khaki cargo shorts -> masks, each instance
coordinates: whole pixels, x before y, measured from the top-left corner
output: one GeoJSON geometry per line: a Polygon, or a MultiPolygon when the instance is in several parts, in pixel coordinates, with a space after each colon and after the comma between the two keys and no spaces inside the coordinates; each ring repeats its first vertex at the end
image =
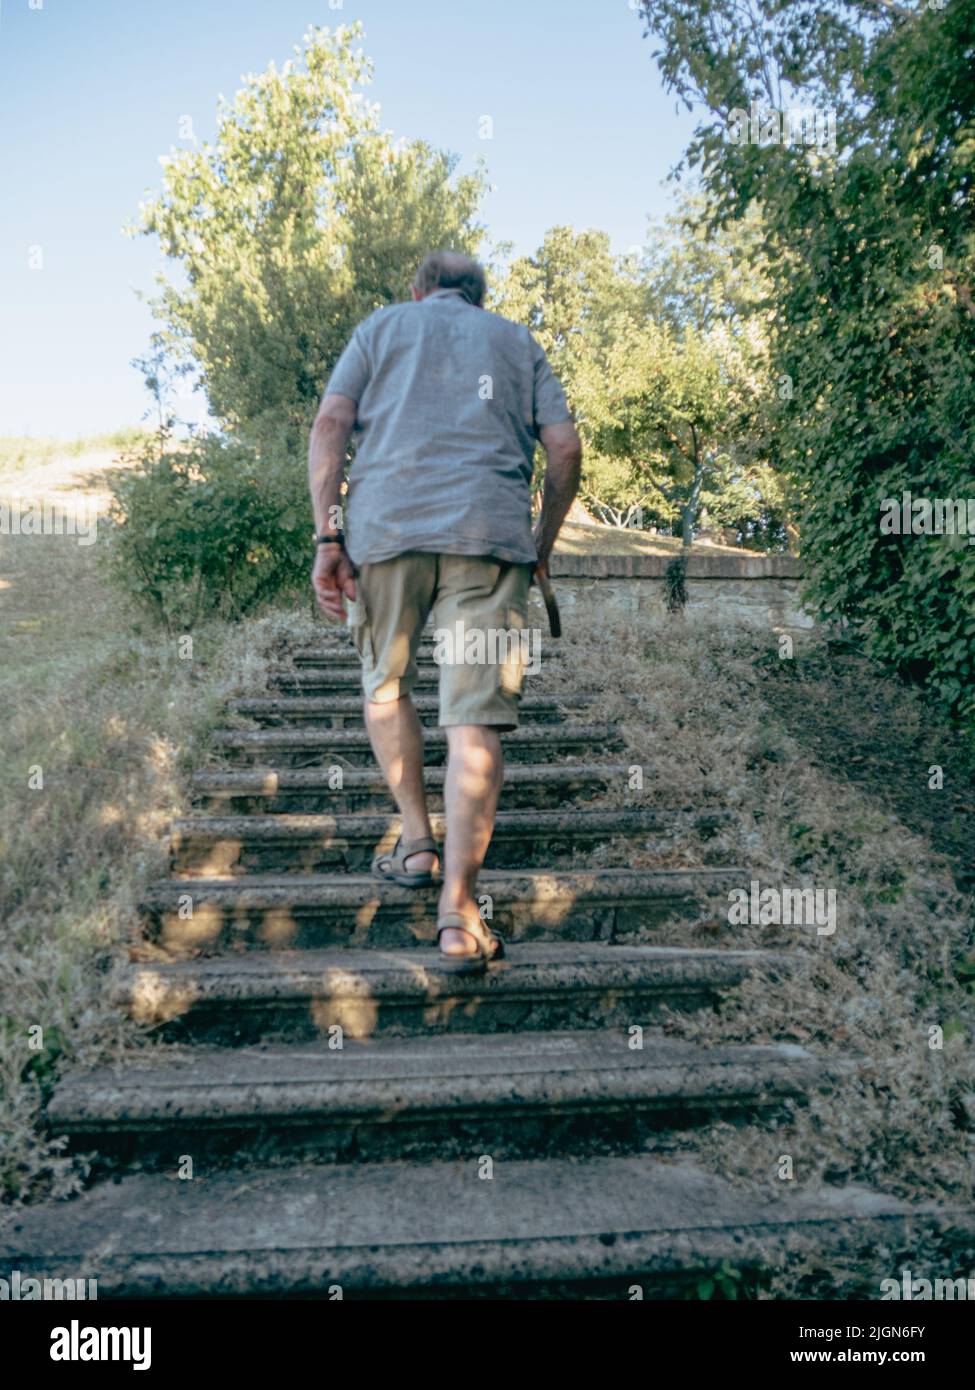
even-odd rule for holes
{"type": "Polygon", "coordinates": [[[390,560],[360,565],[356,577],[356,601],[350,605],[348,620],[352,638],[362,662],[364,696],[371,702],[392,702],[410,693],[417,678],[417,653],[427,617],[432,616],[433,656],[439,667],[439,725],[491,725],[503,730],[518,727],[518,707],[525,668],[531,661],[532,636],[527,627],[527,601],[533,566],[480,557],[409,551],[390,560]]]}

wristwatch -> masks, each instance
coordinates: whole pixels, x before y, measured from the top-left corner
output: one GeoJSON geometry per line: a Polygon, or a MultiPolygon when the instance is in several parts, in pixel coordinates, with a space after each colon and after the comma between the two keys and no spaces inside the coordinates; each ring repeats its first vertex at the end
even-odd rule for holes
{"type": "Polygon", "coordinates": [[[344,549],[345,543],[345,535],[343,530],[340,529],[332,534],[322,534],[316,536],[316,544],[320,546],[326,544],[337,544],[344,549]]]}

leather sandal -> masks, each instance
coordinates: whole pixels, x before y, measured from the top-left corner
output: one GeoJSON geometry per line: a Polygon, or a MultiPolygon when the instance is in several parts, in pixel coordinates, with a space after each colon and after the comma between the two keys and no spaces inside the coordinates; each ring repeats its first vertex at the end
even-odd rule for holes
{"type": "Polygon", "coordinates": [[[372,874],[378,878],[411,888],[427,886],[434,882],[434,874],[433,870],[411,871],[406,868],[407,859],[418,853],[429,852],[439,857],[439,849],[433,838],[428,836],[404,842],[400,836],[392,851],[379,853],[372,862],[372,874]]]}
{"type": "Polygon", "coordinates": [[[447,971],[453,973],[481,972],[493,961],[503,959],[506,953],[504,937],[497,930],[485,927],[484,935],[472,926],[470,920],[457,911],[443,913],[437,920],[437,932],[438,946],[444,930],[461,930],[473,939],[478,949],[469,955],[451,955],[441,952],[447,971]]]}

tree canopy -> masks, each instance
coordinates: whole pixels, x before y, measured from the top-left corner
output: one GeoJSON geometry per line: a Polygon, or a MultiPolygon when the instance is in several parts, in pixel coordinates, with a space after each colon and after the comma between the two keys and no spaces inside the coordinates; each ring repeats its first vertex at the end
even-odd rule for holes
{"type": "Polygon", "coordinates": [[[214,142],[176,150],[165,164],[162,191],[142,205],[137,231],[158,236],[164,254],[179,266],[179,279],[162,279],[154,310],[163,323],[162,344],[197,364],[212,413],[225,425],[254,436],[272,432],[293,439],[308,426],[323,383],[355,324],[377,306],[408,297],[410,280],[424,252],[442,244],[477,253],[482,233],[475,214],[486,183],[482,172],[453,179],[455,160],[421,142],[397,142],[379,126],[378,110],[363,94],[372,68],[357,46],[358,25],[308,31],[293,60],[249,78],[231,102],[220,102],[214,142]]]}
{"type": "Polygon", "coordinates": [[[707,240],[687,224],[699,201],[693,199],[662,224],[651,226],[641,254],[614,258],[605,233],[553,227],[535,254],[513,261],[495,295],[498,309],[533,328],[569,392],[586,445],[583,497],[600,517],[676,528],[689,544],[701,507],[712,521],[734,527],[744,541],[774,546],[784,544],[788,495],[773,465],[765,424],[771,390],[761,278],[754,270],[746,281],[741,277],[742,251],[758,238],[756,214],[707,240]]]}

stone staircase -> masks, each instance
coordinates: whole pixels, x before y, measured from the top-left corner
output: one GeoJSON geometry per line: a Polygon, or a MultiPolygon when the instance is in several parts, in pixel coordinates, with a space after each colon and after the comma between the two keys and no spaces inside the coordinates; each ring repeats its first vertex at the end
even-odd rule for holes
{"type": "MultiPolygon", "coordinates": [[[[274,696],[235,701],[233,711],[259,726],[217,733],[213,744],[228,764],[194,778],[195,810],[171,827],[171,876],[145,893],[141,942],[120,987],[118,1005],[157,1029],[165,1044],[61,1081],[48,1108],[51,1128],[93,1159],[93,1185],[75,1202],[25,1211],[0,1242],[0,1259],[25,1273],[97,1276],[101,1296],[287,1295],[581,1297],[678,1296],[708,1272],[733,1265],[745,1281],[798,1254],[819,1263],[886,1252],[877,1278],[890,1274],[890,1252],[973,1227],[967,1214],[922,1211],[860,1191],[751,1195],[676,1153],[667,1140],[718,1117],[743,1125],[774,1120],[786,1102],[840,1083],[855,1062],[818,1059],[795,1045],[702,1047],[664,1035],[660,1010],[709,1007],[759,963],[787,971],[787,956],[726,946],[689,949],[668,945],[668,925],[711,895],[750,882],[747,868],[647,869],[593,866],[596,851],[610,842],[666,847],[690,821],[705,834],[727,816],[721,807],[664,810],[589,804],[628,772],[615,731],[598,720],[591,699],[546,693],[544,671],[523,700],[524,727],[504,738],[508,763],[496,835],[480,886],[511,945],[510,960],[479,976],[449,974],[435,949],[435,891],[412,892],[369,877],[370,858],[399,832],[363,730],[356,661],[346,642],[333,641],[298,652],[272,675],[274,696]]],[[[445,740],[435,727],[427,737],[428,786],[439,814],[445,740]]],[[[417,704],[425,723],[436,718],[435,668],[426,652],[417,704]]]]}

